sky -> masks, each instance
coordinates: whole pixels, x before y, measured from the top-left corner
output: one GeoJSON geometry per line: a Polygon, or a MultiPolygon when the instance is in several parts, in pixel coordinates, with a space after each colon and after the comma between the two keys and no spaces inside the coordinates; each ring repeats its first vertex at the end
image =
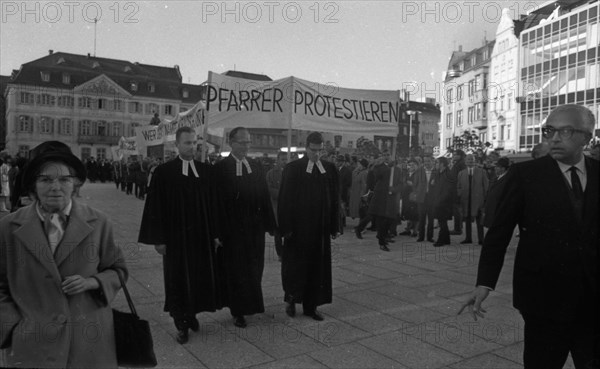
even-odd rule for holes
{"type": "Polygon", "coordinates": [[[417,83],[420,91],[439,89],[452,52],[462,45],[465,52],[482,46],[484,38],[494,39],[502,8],[508,8],[514,19],[542,2],[509,0],[485,1],[213,1],[59,1],[48,2],[0,0],[0,74],[8,75],[22,64],[46,56],[49,50],[79,54],[94,53],[94,19],[96,19],[96,56],[170,67],[178,64],[185,83],[200,84],[206,80],[208,71],[220,73],[230,70],[264,74],[276,79],[292,76],[316,82],[350,88],[389,90],[401,90],[408,83],[417,83]]]}

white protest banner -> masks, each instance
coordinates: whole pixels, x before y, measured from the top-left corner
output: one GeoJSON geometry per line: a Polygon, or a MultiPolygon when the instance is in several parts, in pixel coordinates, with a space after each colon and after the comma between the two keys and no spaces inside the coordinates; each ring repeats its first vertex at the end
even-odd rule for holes
{"type": "Polygon", "coordinates": [[[164,143],[164,130],[156,126],[140,126],[135,128],[136,132],[137,143],[137,147],[144,147],[151,146],[160,145],[164,143]]]}
{"type": "Polygon", "coordinates": [[[138,155],[138,152],[136,144],[136,139],[138,139],[134,136],[129,138],[121,137],[118,144],[119,148],[123,155],[138,155]]]}
{"type": "Polygon", "coordinates": [[[333,85],[326,85],[291,77],[273,81],[258,81],[236,78],[210,72],[207,88],[207,113],[208,127],[231,128],[238,126],[253,128],[265,128],[311,130],[324,132],[378,135],[395,137],[398,133],[398,121],[401,113],[399,92],[388,90],[364,90],[343,88],[333,85]]]}

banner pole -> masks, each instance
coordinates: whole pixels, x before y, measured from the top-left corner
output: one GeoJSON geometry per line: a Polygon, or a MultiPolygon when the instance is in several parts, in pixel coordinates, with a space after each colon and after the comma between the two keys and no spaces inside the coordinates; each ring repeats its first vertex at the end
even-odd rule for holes
{"type": "Polygon", "coordinates": [[[402,111],[401,112],[402,104],[400,100],[400,92],[399,89],[397,94],[398,98],[398,114],[396,124],[396,128],[397,132],[394,140],[394,144],[392,146],[392,157],[395,162],[396,159],[397,147],[399,144],[400,126],[400,122],[402,111]]]}
{"type": "Polygon", "coordinates": [[[291,159],[291,154],[292,134],[292,130],[293,108],[294,104],[295,92],[294,78],[292,75],[291,79],[292,87],[292,94],[289,107],[290,109],[288,126],[287,139],[287,162],[289,163],[291,159]]]}
{"type": "Polygon", "coordinates": [[[211,84],[211,73],[209,70],[208,75],[208,80],[206,88],[207,89],[206,94],[206,109],[202,111],[202,122],[203,126],[202,133],[202,150],[201,157],[202,163],[206,163],[206,152],[208,148],[206,137],[207,136],[208,122],[208,113],[209,109],[208,94],[209,87],[211,84]]]}

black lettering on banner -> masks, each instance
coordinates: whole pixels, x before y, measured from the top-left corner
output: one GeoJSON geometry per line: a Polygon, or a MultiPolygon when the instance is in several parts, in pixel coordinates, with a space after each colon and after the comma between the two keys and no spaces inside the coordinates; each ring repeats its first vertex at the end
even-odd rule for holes
{"type": "Polygon", "coordinates": [[[219,91],[219,111],[222,111],[222,106],[223,102],[227,100],[227,97],[225,96],[229,91],[228,89],[220,88],[219,91]]]}
{"type": "Polygon", "coordinates": [[[266,103],[271,102],[272,100],[267,98],[268,92],[268,91],[272,91],[272,89],[268,88],[262,92],[262,102],[261,107],[262,107],[261,111],[264,112],[271,112],[271,110],[269,110],[269,107],[265,107],[266,103]]]}
{"type": "Polygon", "coordinates": [[[297,113],[297,107],[302,104],[304,100],[303,95],[301,91],[296,90],[295,92],[294,90],[295,95],[294,102],[294,113],[297,113]]]}
{"type": "Polygon", "coordinates": [[[388,102],[381,101],[380,104],[380,109],[382,118],[382,122],[388,123],[390,122],[389,117],[389,111],[387,110],[385,110],[386,104],[388,104],[388,102]]]}
{"type": "Polygon", "coordinates": [[[394,103],[388,102],[388,106],[390,111],[391,117],[391,122],[398,122],[400,109],[399,103],[394,103]],[[395,105],[395,110],[394,108],[395,105]]]}
{"type": "Polygon", "coordinates": [[[331,109],[330,96],[326,95],[324,95],[325,101],[326,99],[327,109],[327,116],[330,117],[331,117],[331,109]]]}
{"type": "Polygon", "coordinates": [[[326,104],[325,100],[322,95],[317,95],[315,98],[315,102],[314,106],[316,114],[320,116],[323,116],[327,108],[325,105],[326,104]],[[320,113],[318,110],[319,105],[324,105],[323,106],[323,109],[320,113]],[[319,98],[320,98],[322,102],[319,104],[319,98]]]}
{"type": "Polygon", "coordinates": [[[350,100],[346,99],[342,100],[342,102],[343,107],[350,113],[344,113],[344,118],[349,119],[351,119],[353,116],[351,107],[353,106],[349,105],[351,106],[346,105],[350,103],[350,100]]]}
{"type": "Polygon", "coordinates": [[[360,104],[363,109],[362,109],[364,112],[364,120],[370,122],[373,120],[371,119],[369,119],[369,113],[371,113],[371,112],[367,110],[368,102],[363,100],[362,102],[361,100],[361,104],[360,104]]]}
{"type": "Polygon", "coordinates": [[[307,114],[307,110],[310,110],[310,114],[313,115],[314,115],[314,113],[310,105],[313,103],[314,99],[314,98],[310,92],[305,92],[305,114],[307,114]],[[309,100],[309,96],[310,98],[310,103],[309,100]]]}
{"type": "Polygon", "coordinates": [[[210,103],[216,100],[217,98],[217,89],[214,87],[210,85],[208,86],[207,99],[208,103],[207,106],[207,110],[210,110],[210,103]]]}
{"type": "Polygon", "coordinates": [[[372,113],[373,119],[374,121],[376,117],[380,123],[382,120],[379,116],[379,106],[376,101],[371,101],[370,104],[371,111],[372,113]]]}
{"type": "Polygon", "coordinates": [[[334,117],[337,119],[342,119],[343,117],[342,115],[338,115],[338,111],[341,110],[338,105],[338,101],[339,103],[341,99],[339,98],[335,98],[335,97],[331,100],[333,101],[334,111],[334,117]]]}
{"type": "Polygon", "coordinates": [[[261,95],[259,91],[253,90],[251,90],[251,94],[252,96],[251,101],[251,105],[250,110],[253,110],[254,105],[256,104],[256,110],[260,111],[260,107],[258,101],[261,95]]]}
{"type": "Polygon", "coordinates": [[[236,96],[234,91],[231,92],[227,107],[227,111],[230,111],[232,106],[235,109],[233,110],[239,111],[240,108],[239,107],[236,96]]]}
{"type": "Polygon", "coordinates": [[[284,94],[282,90],[277,88],[274,89],[273,104],[273,111],[275,111],[275,106],[277,106],[279,111],[279,112],[283,112],[282,108],[280,104],[284,96],[284,94]]]}
{"type": "Polygon", "coordinates": [[[246,103],[246,102],[250,100],[250,93],[247,91],[243,90],[241,91],[240,92],[240,107],[241,109],[242,105],[247,112],[249,109],[249,108],[246,103]]]}

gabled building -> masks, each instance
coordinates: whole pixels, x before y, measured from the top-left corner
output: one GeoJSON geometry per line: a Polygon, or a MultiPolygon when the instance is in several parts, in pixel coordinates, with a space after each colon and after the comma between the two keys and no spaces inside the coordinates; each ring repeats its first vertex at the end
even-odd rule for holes
{"type": "Polygon", "coordinates": [[[440,137],[441,153],[445,153],[452,144],[454,136],[460,136],[466,129],[470,132],[475,131],[481,141],[486,143],[488,135],[487,129],[488,117],[488,100],[487,91],[489,76],[489,69],[491,57],[495,41],[484,41],[484,45],[468,52],[462,52],[462,46],[452,54],[445,74],[441,114],[440,137]]]}
{"type": "Polygon", "coordinates": [[[6,147],[10,154],[14,155],[18,152],[26,153],[40,143],[49,140],[60,140],[69,145],[74,153],[84,159],[88,157],[111,158],[111,146],[116,145],[121,136],[129,137],[135,135],[135,127],[149,124],[155,113],[164,118],[173,119],[177,113],[187,110],[204,97],[205,87],[182,83],[182,77],[178,66],[164,67],[106,58],[49,51],[48,55],[36,60],[23,64],[19,70],[14,71],[5,91],[7,128],[6,147]]]}
{"type": "Polygon", "coordinates": [[[0,76],[0,151],[4,150],[6,143],[6,131],[7,127],[6,118],[6,98],[4,93],[6,89],[7,85],[10,80],[10,76],[0,76]]]}

